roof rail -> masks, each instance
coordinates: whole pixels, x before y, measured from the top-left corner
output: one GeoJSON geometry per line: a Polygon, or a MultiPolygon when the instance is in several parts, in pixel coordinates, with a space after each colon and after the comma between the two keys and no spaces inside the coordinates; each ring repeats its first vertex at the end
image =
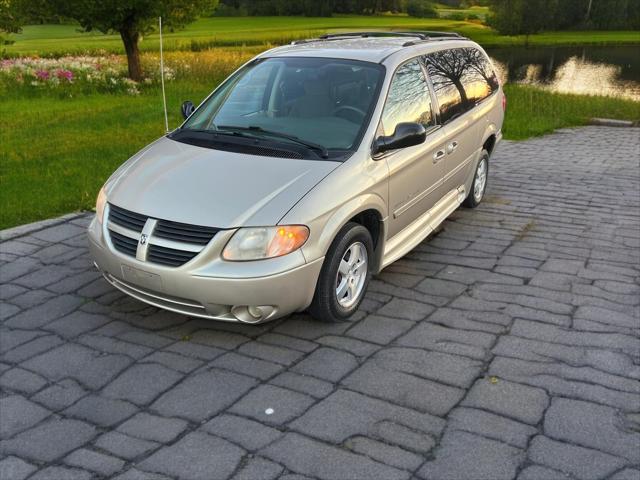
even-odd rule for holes
{"type": "Polygon", "coordinates": [[[363,38],[407,37],[416,39],[417,40],[407,42],[402,46],[410,46],[415,44],[432,40],[442,40],[454,38],[461,39],[467,39],[456,32],[430,31],[362,31],[360,32],[349,32],[326,34],[320,36],[316,38],[292,41],[290,45],[295,45],[323,41],[341,40],[354,37],[363,38]]]}
{"type": "Polygon", "coordinates": [[[321,35],[317,38],[306,39],[294,41],[291,42],[292,45],[323,41],[341,40],[354,37],[362,38],[381,37],[406,37],[417,38],[421,40],[425,40],[428,38],[424,34],[416,32],[403,32],[381,31],[362,31],[358,32],[347,32],[321,35]]]}
{"type": "Polygon", "coordinates": [[[399,33],[405,34],[408,36],[420,36],[430,38],[450,37],[455,38],[464,38],[460,34],[456,32],[436,31],[406,31],[402,32],[394,32],[399,33]]]}
{"type": "Polygon", "coordinates": [[[371,37],[415,37],[425,39],[426,35],[422,33],[418,32],[405,32],[383,31],[367,31],[363,32],[350,32],[330,34],[326,34],[319,37],[319,39],[329,39],[343,37],[360,37],[364,38],[371,37]]]}

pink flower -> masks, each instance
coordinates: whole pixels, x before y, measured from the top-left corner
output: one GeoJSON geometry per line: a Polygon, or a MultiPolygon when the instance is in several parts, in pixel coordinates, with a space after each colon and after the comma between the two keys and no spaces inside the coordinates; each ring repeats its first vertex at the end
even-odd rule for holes
{"type": "Polygon", "coordinates": [[[61,80],[65,80],[69,81],[69,82],[73,80],[73,74],[74,73],[69,70],[59,70],[56,72],[56,76],[61,80]]]}
{"type": "Polygon", "coordinates": [[[43,80],[48,80],[50,76],[49,72],[45,70],[37,70],[35,74],[38,79],[43,80]]]}

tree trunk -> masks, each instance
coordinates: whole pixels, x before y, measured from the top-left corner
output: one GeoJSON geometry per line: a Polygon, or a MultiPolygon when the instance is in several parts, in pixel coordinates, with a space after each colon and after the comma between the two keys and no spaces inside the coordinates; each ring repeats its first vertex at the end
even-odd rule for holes
{"type": "Polygon", "coordinates": [[[460,79],[452,79],[452,81],[454,85],[458,91],[460,95],[462,104],[465,108],[468,107],[469,101],[465,90],[463,85],[462,84],[460,79]]]}
{"type": "Polygon", "coordinates": [[[588,22],[590,18],[592,6],[592,0],[589,0],[589,1],[585,17],[585,22],[588,22]]]}
{"type": "Polygon", "coordinates": [[[138,46],[138,43],[140,36],[138,32],[132,29],[122,29],[120,32],[124,45],[128,63],[128,70],[129,78],[137,82],[141,81],[143,79],[142,70],[140,62],[140,54],[138,46]]]}

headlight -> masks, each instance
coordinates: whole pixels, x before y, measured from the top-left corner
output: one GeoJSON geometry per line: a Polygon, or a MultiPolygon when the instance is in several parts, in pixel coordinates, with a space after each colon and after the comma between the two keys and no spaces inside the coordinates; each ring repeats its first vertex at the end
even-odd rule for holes
{"type": "Polygon", "coordinates": [[[241,228],[235,233],[224,248],[222,255],[225,260],[234,261],[243,261],[265,259],[285,255],[298,249],[307,241],[309,234],[308,227],[300,225],[285,226],[241,228]]]}
{"type": "Polygon", "coordinates": [[[96,215],[99,222],[102,223],[103,221],[103,215],[107,200],[106,194],[103,187],[100,191],[97,198],[95,210],[96,210],[96,215]]]}

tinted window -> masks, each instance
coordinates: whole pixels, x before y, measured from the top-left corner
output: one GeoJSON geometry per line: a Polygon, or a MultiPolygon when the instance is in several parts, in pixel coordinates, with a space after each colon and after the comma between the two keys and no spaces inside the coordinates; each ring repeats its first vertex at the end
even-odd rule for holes
{"type": "Polygon", "coordinates": [[[461,49],[465,62],[466,68],[462,80],[466,95],[470,102],[476,103],[490,96],[499,86],[497,78],[486,55],[476,48],[467,48],[461,49]]]}
{"type": "Polygon", "coordinates": [[[475,103],[485,98],[498,88],[498,83],[490,64],[485,55],[480,51],[474,48],[461,48],[440,51],[427,55],[423,58],[436,94],[440,108],[441,120],[444,124],[473,107],[475,103]]]}
{"type": "Polygon", "coordinates": [[[421,123],[426,127],[433,126],[435,122],[431,107],[430,95],[422,68],[416,59],[401,66],[396,72],[391,82],[382,117],[382,127],[385,135],[392,135],[398,123],[409,122],[421,123]]]}

